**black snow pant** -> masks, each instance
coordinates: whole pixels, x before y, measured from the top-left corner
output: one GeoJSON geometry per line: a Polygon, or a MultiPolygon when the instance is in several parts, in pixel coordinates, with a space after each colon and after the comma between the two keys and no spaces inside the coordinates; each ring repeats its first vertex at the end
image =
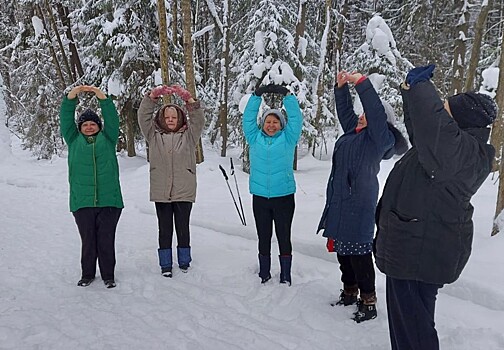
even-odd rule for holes
{"type": "Polygon", "coordinates": [[[190,215],[192,208],[192,202],[172,202],[168,203],[162,202],[155,202],[156,211],[158,220],[159,238],[159,249],[167,249],[172,248],[173,232],[173,226],[175,221],[175,227],[177,238],[177,247],[182,248],[190,248],[190,232],[189,227],[190,215]]]}
{"type": "Polygon", "coordinates": [[[444,285],[426,283],[412,280],[402,280],[393,278],[386,276],[386,295],[388,316],[389,330],[392,350],[425,350],[423,349],[435,350],[439,349],[439,342],[434,320],[436,298],[438,291],[444,285]]]}
{"type": "Polygon", "coordinates": [[[337,254],[337,258],[340,264],[341,276],[341,280],[345,286],[353,286],[357,285],[362,296],[363,295],[369,295],[375,293],[375,272],[372,257],[372,252],[364,255],[343,255],[337,254]]]}
{"type": "Polygon", "coordinates": [[[115,254],[115,237],[117,225],[122,211],[122,208],[110,207],[88,207],[79,209],[73,213],[81,238],[82,243],[81,258],[82,278],[94,278],[96,273],[96,261],[98,261],[101,277],[104,280],[114,279],[114,273],[116,261],[115,254]]]}
{"type": "Polygon", "coordinates": [[[253,210],[259,243],[258,242],[259,255],[271,255],[271,241],[273,230],[273,222],[275,226],[275,231],[279,247],[279,252],[281,256],[292,255],[291,233],[291,229],[295,206],[294,194],[285,196],[270,198],[253,195],[253,210]]]}

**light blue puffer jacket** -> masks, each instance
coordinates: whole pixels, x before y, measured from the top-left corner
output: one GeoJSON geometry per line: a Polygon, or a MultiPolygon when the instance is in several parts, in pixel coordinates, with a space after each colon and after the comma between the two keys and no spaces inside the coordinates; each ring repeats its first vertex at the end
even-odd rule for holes
{"type": "Polygon", "coordinates": [[[257,117],[262,99],[260,96],[252,95],[249,100],[244,112],[243,121],[243,128],[246,139],[250,147],[249,153],[250,159],[250,167],[249,190],[251,194],[268,198],[285,196],[296,192],[296,185],[293,171],[294,151],[301,134],[303,118],[301,112],[297,99],[294,95],[288,95],[283,98],[283,104],[287,114],[287,125],[273,136],[269,136],[263,132],[257,122],[257,117]]]}

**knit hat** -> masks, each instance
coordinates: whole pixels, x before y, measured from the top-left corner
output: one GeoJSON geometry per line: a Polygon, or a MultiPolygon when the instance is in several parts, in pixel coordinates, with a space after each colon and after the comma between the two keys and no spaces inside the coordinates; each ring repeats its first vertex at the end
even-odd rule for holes
{"type": "Polygon", "coordinates": [[[267,109],[262,115],[260,119],[260,124],[261,130],[264,126],[264,124],[267,116],[271,114],[275,115],[279,120],[281,125],[281,129],[283,129],[285,127],[286,123],[286,119],[282,112],[280,110],[276,109],[267,109]]]}
{"type": "Polygon", "coordinates": [[[461,129],[474,128],[482,128],[492,124],[496,117],[497,111],[497,107],[494,101],[487,95],[474,92],[467,92],[454,95],[448,98],[448,101],[451,113],[454,119],[461,129]]]}
{"type": "Polygon", "coordinates": [[[176,132],[180,130],[183,126],[187,124],[187,118],[185,113],[183,109],[179,106],[175,104],[166,104],[159,110],[156,116],[155,122],[158,128],[162,129],[165,132],[176,132]],[[165,121],[164,114],[165,110],[170,107],[174,107],[177,112],[177,124],[175,128],[171,129],[167,126],[165,121]]]}
{"type": "Polygon", "coordinates": [[[102,128],[102,123],[101,119],[93,110],[89,109],[87,109],[81,114],[77,120],[77,123],[79,131],[81,130],[81,127],[83,123],[87,121],[91,121],[97,124],[100,131],[102,128]]]}

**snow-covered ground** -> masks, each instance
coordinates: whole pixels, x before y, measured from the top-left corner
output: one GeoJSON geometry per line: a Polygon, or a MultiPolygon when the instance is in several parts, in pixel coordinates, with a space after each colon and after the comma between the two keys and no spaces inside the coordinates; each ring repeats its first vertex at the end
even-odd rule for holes
{"type": "MultiPolygon", "coordinates": [[[[378,318],[358,325],[351,318],[354,307],[332,307],[328,304],[337,298],[340,287],[338,266],[334,255],[326,252],[324,239],[315,232],[324,202],[326,182],[331,161],[320,161],[301,154],[297,176],[296,212],[293,227],[293,286],[279,285],[279,266],[274,258],[272,266],[273,280],[262,286],[257,275],[257,243],[246,174],[238,170],[237,175],[248,226],[241,225],[218,165],[222,164],[229,172],[229,159],[219,157],[217,151],[207,147],[204,163],[198,166],[198,195],[191,219],[193,262],[189,273],[183,275],[175,267],[173,279],[161,277],[157,259],[157,223],[153,204],[148,201],[148,165],[144,158],[119,156],[125,208],[119,223],[116,241],[117,264],[116,273],[117,289],[106,289],[99,278],[88,288],[76,287],[80,274],[80,239],[72,216],[68,209],[68,190],[66,158],[55,158],[51,161],[35,161],[14,142],[12,155],[6,142],[0,142],[0,323],[0,349],[339,349],[388,349],[389,345],[385,300],[384,275],[377,273],[378,318]]],[[[504,349],[504,236],[489,237],[496,200],[497,182],[489,178],[473,200],[475,207],[475,234],[472,256],[459,281],[442,289],[438,298],[436,322],[442,349],[504,349]]],[[[382,184],[395,161],[383,162],[380,178],[382,184]]],[[[275,242],[272,254],[278,253],[275,242]]],[[[235,157],[239,151],[230,150],[235,157]]],[[[235,189],[232,177],[229,184],[235,189]]]]}

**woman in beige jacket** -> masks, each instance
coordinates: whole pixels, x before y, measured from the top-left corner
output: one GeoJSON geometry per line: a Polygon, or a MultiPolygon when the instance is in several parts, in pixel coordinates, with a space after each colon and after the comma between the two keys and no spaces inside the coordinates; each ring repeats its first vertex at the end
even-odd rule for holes
{"type": "Polygon", "coordinates": [[[190,265],[191,256],[189,222],[192,205],[195,201],[196,193],[196,165],[195,150],[204,126],[204,111],[199,101],[195,101],[188,91],[179,86],[161,86],[154,89],[142,99],[138,112],[138,120],[141,131],[149,145],[150,177],[150,199],[155,204],[159,230],[159,244],[158,255],[162,275],[166,277],[172,277],[172,250],[173,228],[174,222],[177,238],[177,253],[178,265],[182,272],[186,272],[190,265]],[[173,104],[167,104],[163,106],[155,113],[161,95],[177,94],[186,103],[184,107],[173,104]]]}

